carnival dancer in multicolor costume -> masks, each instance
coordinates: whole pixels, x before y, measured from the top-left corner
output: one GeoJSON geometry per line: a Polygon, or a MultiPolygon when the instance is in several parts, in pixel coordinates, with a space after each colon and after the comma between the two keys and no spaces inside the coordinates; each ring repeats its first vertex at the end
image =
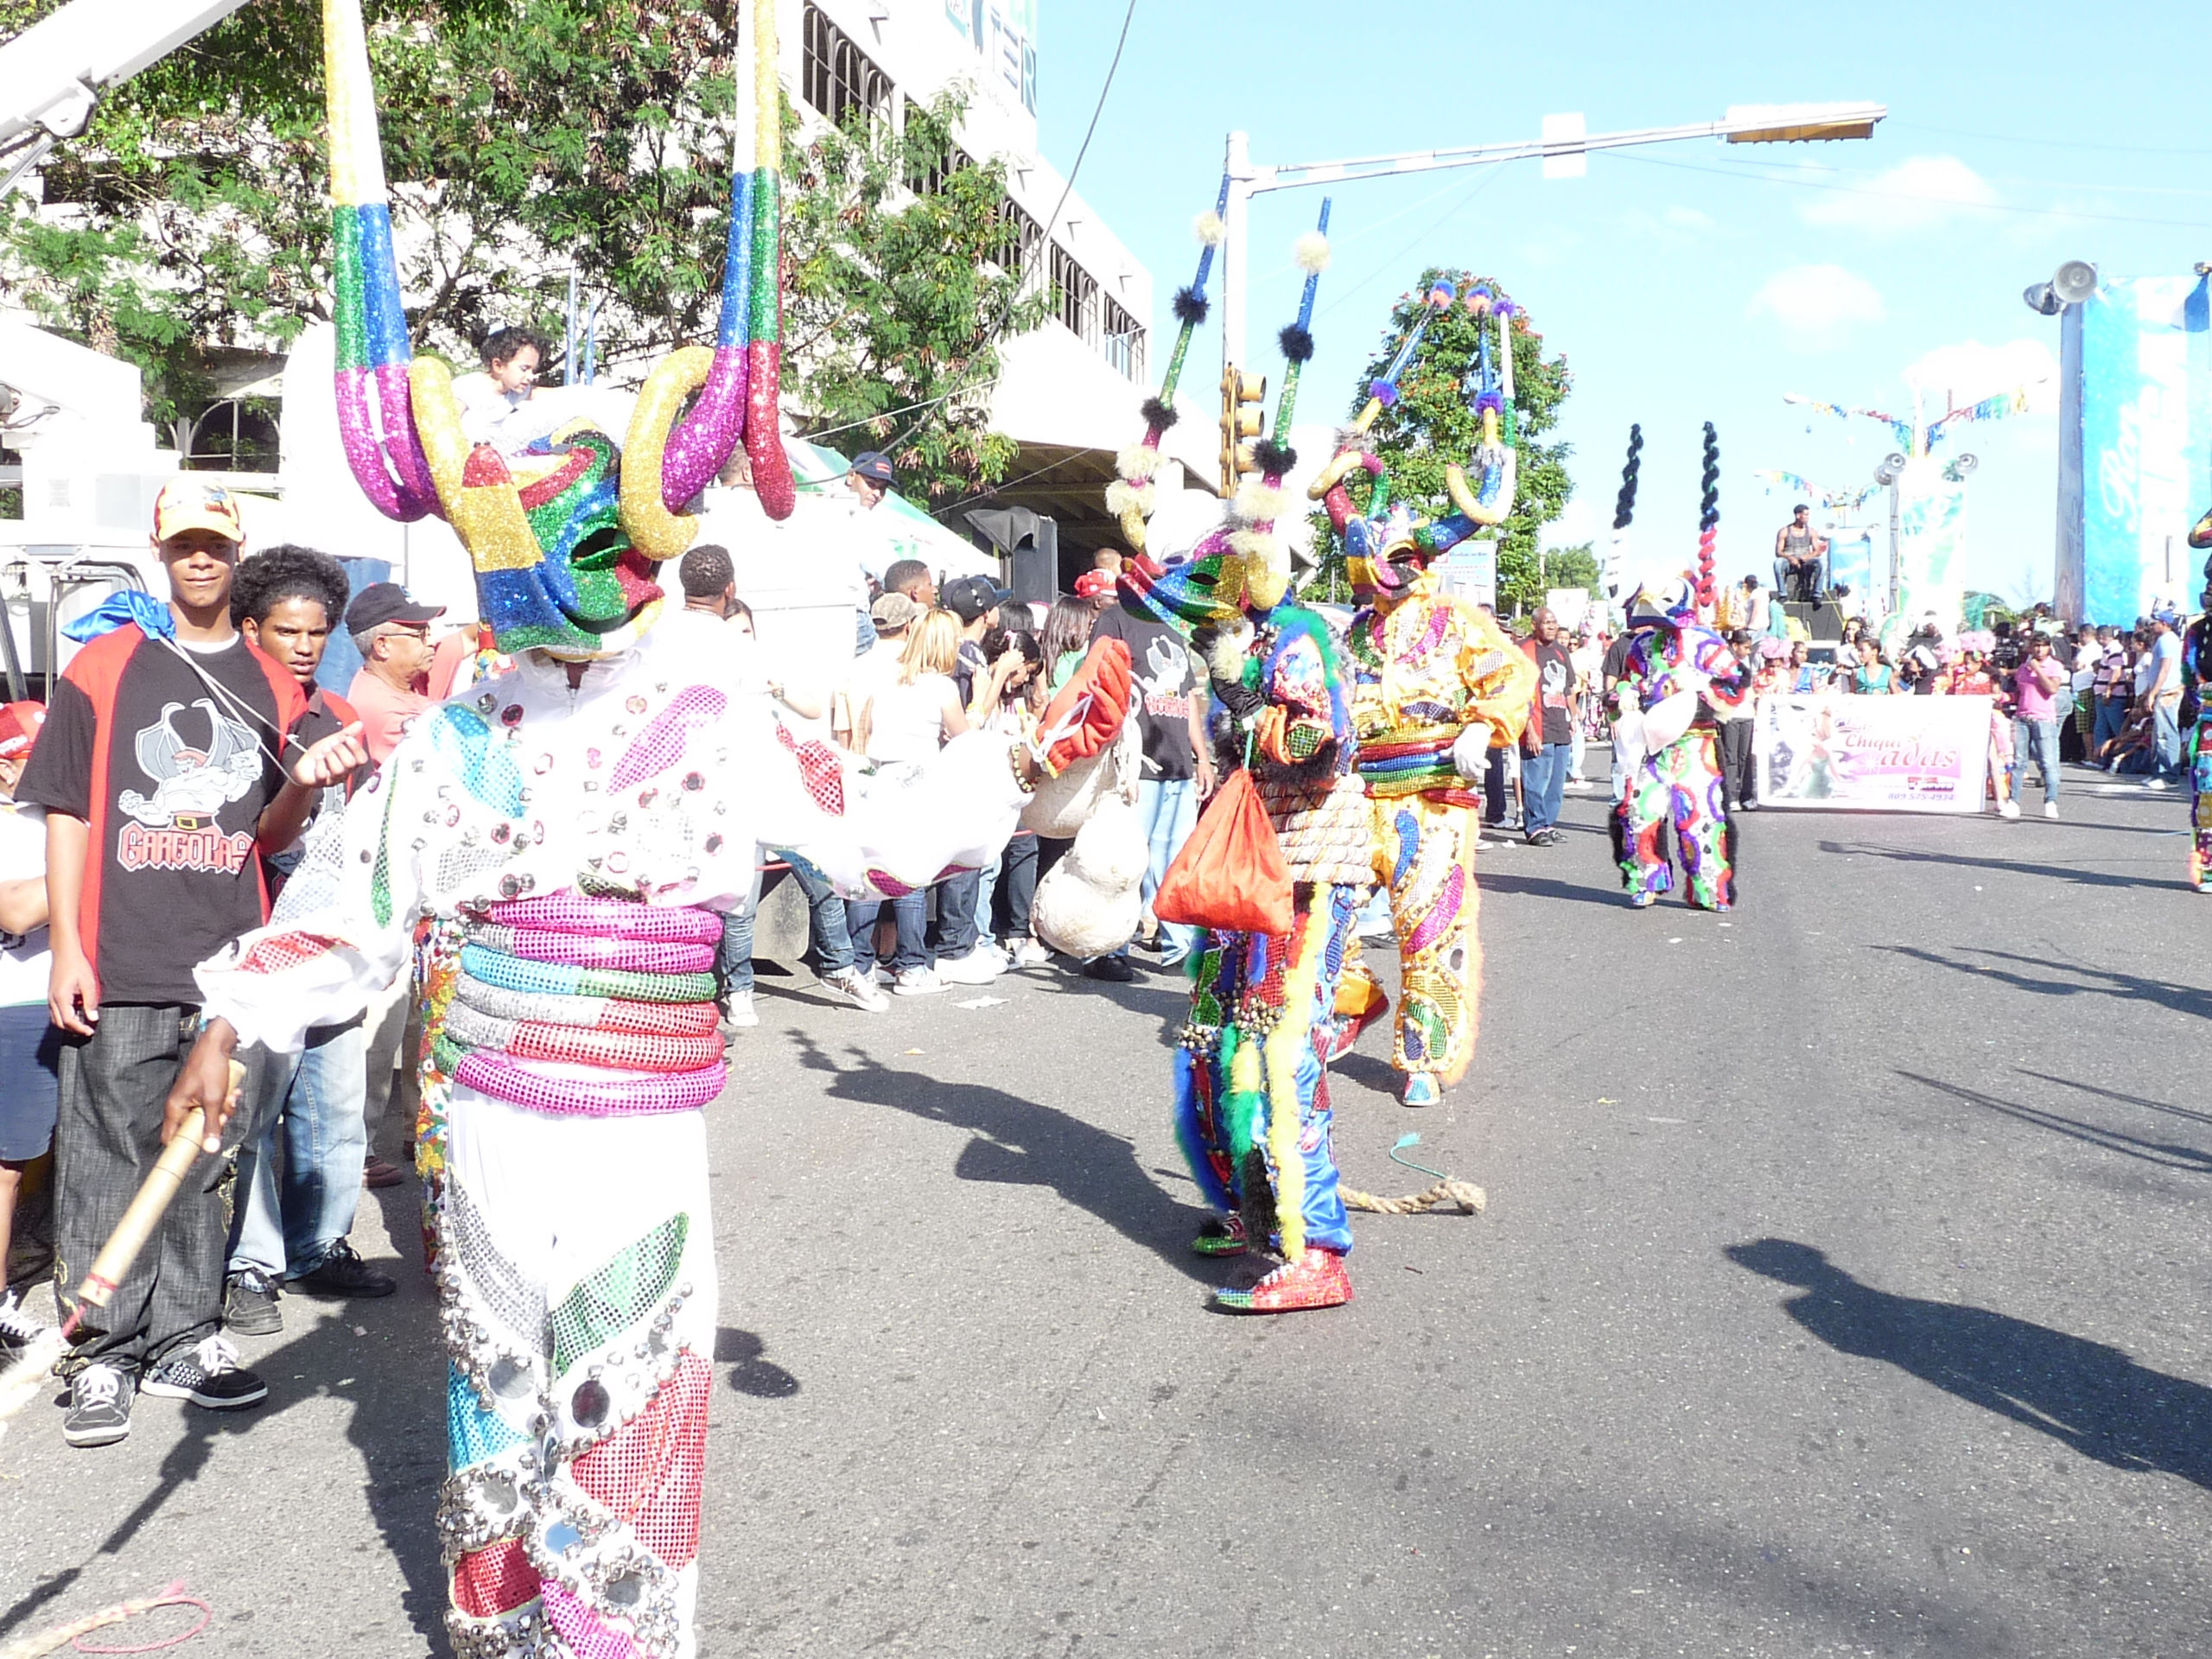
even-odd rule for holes
{"type": "MultiPolygon", "coordinates": [[[[1118,588],[1125,607],[1190,636],[1208,661],[1213,690],[1280,842],[1293,884],[1293,925],[1285,936],[1210,931],[1194,955],[1192,1003],[1176,1058],[1177,1135],[1201,1192],[1217,1213],[1194,1244],[1201,1255],[1226,1257],[1278,1243],[1284,1262],[1249,1289],[1217,1293],[1217,1305],[1236,1312],[1274,1313],[1342,1305],[1353,1294],[1343,1262],[1352,1243],[1333,1157],[1327,1081],[1320,1046],[1332,1025],[1339,974],[1371,880],[1365,794],[1353,765],[1349,674],[1320,615],[1287,601],[1289,560],[1275,529],[1294,452],[1272,442],[1260,447],[1261,480],[1239,490],[1227,521],[1188,550],[1160,549],[1130,562],[1118,588]]],[[[1310,274],[1299,321],[1281,335],[1290,365],[1274,430],[1287,430],[1300,366],[1312,353],[1306,327],[1327,246],[1319,232],[1300,240],[1300,257],[1310,274]]]]}
{"type": "Polygon", "coordinates": [[[1649,628],[1636,637],[1606,702],[1633,737],[1637,757],[1610,823],[1614,849],[1632,906],[1648,907],[1673,886],[1662,829],[1671,820],[1693,905],[1718,911],[1730,910],[1736,896],[1734,869],[1736,830],[1726,811],[1714,709],[1739,703],[1751,688],[1751,666],[1738,659],[1718,634],[1699,620],[1695,588],[1687,576],[1675,576],[1642,586],[1627,606],[1630,628],[1649,628]]]}
{"type": "MultiPolygon", "coordinates": [[[[2207,559],[2204,588],[2199,598],[2202,612],[2183,634],[2183,683],[2196,690],[2196,717],[2184,741],[2191,800],[2190,877],[2198,892],[2212,893],[2212,559],[2207,559]]],[[[2190,532],[2190,544],[2196,548],[2212,548],[2212,512],[2209,512],[2190,532]]]]}
{"type": "MultiPolygon", "coordinates": [[[[1456,464],[1446,470],[1456,512],[1433,524],[1417,521],[1404,503],[1391,504],[1386,468],[1363,445],[1369,425],[1395,397],[1397,378],[1433,315],[1459,299],[1451,282],[1440,280],[1331,462],[1310,486],[1344,543],[1351,582],[1363,605],[1348,630],[1358,769],[1370,801],[1375,880],[1388,887],[1398,938],[1402,986],[1393,1052],[1407,1106],[1433,1105],[1467,1071],[1478,1038],[1482,959],[1475,864],[1479,785],[1490,748],[1516,742],[1527,721],[1537,684],[1535,666],[1484,610],[1444,593],[1430,562],[1481,527],[1498,524],[1511,510],[1515,477],[1510,302],[1476,285],[1463,298],[1471,315],[1497,321],[1497,358],[1485,332],[1465,388],[1484,429],[1473,486],[1456,464]],[[1364,505],[1355,507],[1348,485],[1363,474],[1369,483],[1364,505]]],[[[1346,970],[1340,1048],[1388,1007],[1382,988],[1357,957],[1346,970]]]]}
{"type": "Polygon", "coordinates": [[[1044,760],[1014,739],[971,733],[895,787],[868,779],[823,744],[794,745],[709,664],[654,643],[655,563],[682,551],[693,524],[675,512],[744,440],[765,508],[788,513],[791,486],[776,429],[777,90],[772,7],[756,25],[757,162],[741,144],[719,346],[677,352],[649,375],[625,444],[581,425],[518,457],[467,443],[443,365],[409,357],[391,247],[359,0],[326,0],[338,247],[340,419],[357,478],[394,517],[446,516],[473,558],[483,613],[515,668],[427,714],[309,851],[268,925],[200,968],[207,1026],[168,1102],[171,1128],[194,1103],[219,1110],[226,1055],[241,1042],[297,1050],[307,1026],[343,1020],[390,982],[417,941],[423,1028],[420,1140],[446,1345],[450,1470],[438,1511],[460,1656],[690,1656],[716,1295],[703,1112],[726,1084],[712,974],[722,912],[744,900],[760,842],[791,846],[852,896],[893,894],[997,857],[1039,773],[1097,747],[1127,713],[1126,655],[1096,654],[1046,716],[1044,760]]]}

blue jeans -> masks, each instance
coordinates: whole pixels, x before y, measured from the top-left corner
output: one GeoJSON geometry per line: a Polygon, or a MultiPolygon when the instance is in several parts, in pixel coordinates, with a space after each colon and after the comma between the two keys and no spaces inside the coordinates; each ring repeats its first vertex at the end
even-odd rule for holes
{"type": "Polygon", "coordinates": [[[358,1023],[321,1036],[311,1032],[309,1045],[299,1057],[271,1056],[263,1096],[263,1122],[238,1154],[236,1191],[245,1195],[232,1224],[226,1270],[257,1268],[273,1280],[298,1278],[319,1267],[331,1247],[351,1231],[359,1198],[365,1149],[366,1027],[358,1023]]]}
{"type": "Polygon", "coordinates": [[[2178,724],[2178,702],[2172,700],[2162,700],[2153,703],[2155,772],[2161,777],[2177,778],[2181,772],[2182,749],[2178,724]]]}
{"type": "Polygon", "coordinates": [[[921,889],[892,900],[848,901],[846,907],[853,966],[863,974],[872,972],[877,962],[874,933],[882,909],[887,902],[892,907],[896,930],[896,949],[889,966],[895,974],[931,966],[931,959],[925,944],[927,889],[921,889]]]}
{"type": "Polygon", "coordinates": [[[968,956],[979,941],[978,896],[982,877],[980,872],[969,872],[947,877],[937,887],[938,912],[934,957],[944,961],[968,956]]]}
{"type": "MultiPolygon", "coordinates": [[[[1191,834],[1199,812],[1195,779],[1140,780],[1137,809],[1147,839],[1149,863],[1141,887],[1145,912],[1147,916],[1167,869],[1191,834]]],[[[1161,933],[1173,957],[1185,956],[1198,944],[1198,930],[1185,924],[1160,924],[1161,933]]]]}
{"type": "Polygon", "coordinates": [[[2100,753],[2107,742],[2120,736],[2125,728],[2129,709],[2129,702],[2124,698],[2099,697],[2095,700],[2094,728],[2090,745],[2090,759],[2093,763],[2104,764],[2098,760],[2100,753]]]}
{"type": "Polygon", "coordinates": [[[1566,742],[1547,743],[1534,754],[1523,753],[1524,830],[1529,836],[1554,828],[1559,817],[1572,746],[1566,742]]]}
{"type": "Polygon", "coordinates": [[[2057,801],[2060,785],[2058,721],[2055,719],[2035,721],[2016,718],[2014,756],[2011,770],[2012,794],[2016,802],[2019,798],[2021,777],[2031,749],[2041,773],[2046,804],[2057,801]]]}
{"type": "Polygon", "coordinates": [[[791,872],[810,905],[810,932],[817,974],[824,976],[852,968],[854,950],[846,901],[835,892],[827,880],[804,861],[790,858],[791,872]]]}
{"type": "Polygon", "coordinates": [[[751,995],[755,978],[752,962],[755,912],[750,903],[741,911],[723,912],[721,918],[722,931],[716,954],[716,970],[725,995],[751,995]]]}

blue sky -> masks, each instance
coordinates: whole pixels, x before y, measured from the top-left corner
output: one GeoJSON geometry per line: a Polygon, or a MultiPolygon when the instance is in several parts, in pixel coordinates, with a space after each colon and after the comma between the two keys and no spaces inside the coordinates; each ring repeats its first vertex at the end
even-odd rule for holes
{"type": "MultiPolygon", "coordinates": [[[[1155,276],[1155,340],[1172,335],[1167,302],[1195,263],[1191,219],[1213,201],[1225,131],[1244,128],[1258,162],[1305,162],[1537,136],[1545,113],[1582,111],[1592,132],[1718,119],[1731,104],[1866,98],[1891,108],[1871,143],[1751,147],[1703,140],[1591,158],[1586,179],[1545,181],[1533,162],[1338,187],[1301,416],[1334,416],[1377,340],[1389,306],[1426,263],[1460,264],[1496,275],[1521,302],[1576,378],[1562,424],[1577,495],[1554,541],[1605,536],[1630,421],[1646,429],[1638,544],[1694,543],[1700,423],[1719,427],[1723,575],[1759,569],[1793,497],[1751,475],[1780,467],[1836,488],[1860,486],[1894,441],[1872,422],[1841,423],[1784,406],[1784,392],[1906,413],[1917,372],[1936,413],[1947,384],[1963,403],[2055,368],[2058,327],[2024,306],[2020,289],[2075,257],[2126,276],[2183,272],[2212,257],[2212,126],[2204,118],[2212,10],[2200,0],[1916,3],[1426,5],[1139,0],[1128,48],[1077,186],[1155,276]]],[[[1974,428],[1948,447],[1981,458],[1972,487],[1968,581],[2005,594],[2049,592],[2055,496],[2055,390],[2042,387],[2037,412],[1974,428]]],[[[1041,147],[1063,171],[1074,162],[1122,19],[1119,0],[1045,0],[1039,25],[1041,147]]],[[[1257,199],[1249,337],[1258,370],[1280,376],[1272,336],[1297,304],[1291,244],[1312,222],[1319,192],[1300,189],[1257,199]]],[[[1198,385],[1211,383],[1219,337],[1209,330],[1192,353],[1198,385]]]]}

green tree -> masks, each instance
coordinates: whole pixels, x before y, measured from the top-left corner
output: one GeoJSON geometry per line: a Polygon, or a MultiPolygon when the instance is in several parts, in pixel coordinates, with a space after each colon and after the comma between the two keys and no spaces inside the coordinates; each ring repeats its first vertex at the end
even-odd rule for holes
{"type": "MultiPolygon", "coordinates": [[[[598,363],[618,375],[713,333],[724,257],[737,21],[735,0],[667,8],[633,0],[364,0],[405,295],[417,346],[467,363],[494,327],[528,322],[559,339],[572,270],[583,300],[599,303],[598,363]]],[[[309,321],[329,316],[327,172],[318,0],[258,0],[105,99],[86,138],[58,148],[44,165],[42,200],[17,193],[0,216],[0,292],[60,330],[146,371],[149,417],[164,423],[207,401],[212,362],[223,348],[283,351],[309,321]]],[[[961,155],[952,140],[963,108],[951,99],[909,111],[895,136],[880,118],[810,137],[788,118],[785,151],[785,384],[811,425],[855,450],[899,434],[899,464],[925,497],[982,487],[1005,474],[1012,445],[988,429],[982,401],[996,370],[995,340],[1042,320],[1044,293],[1017,301],[1001,267],[1002,172],[961,155]]],[[[0,0],[0,38],[37,20],[60,0],[0,0]]]]}
{"type": "Polygon", "coordinates": [[[1040,325],[1049,310],[1049,289],[1033,279],[1020,291],[1020,253],[1008,238],[1003,165],[970,161],[955,142],[963,102],[946,97],[928,106],[909,105],[898,135],[853,123],[787,147],[785,353],[800,375],[808,427],[845,454],[891,446],[904,491],[935,506],[982,490],[1006,474],[1015,445],[988,425],[988,393],[999,372],[998,343],[1040,325]]]}
{"type": "MultiPolygon", "coordinates": [[[[1461,384],[1475,362],[1480,332],[1487,329],[1495,343],[1495,321],[1456,304],[1436,315],[1399,383],[1399,397],[1369,429],[1366,446],[1388,465],[1393,499],[1408,501],[1423,517],[1442,518],[1452,511],[1444,478],[1447,463],[1465,464],[1478,443],[1481,427],[1461,384]]],[[[1543,589],[1536,558],[1542,527],[1560,516],[1572,492],[1565,465],[1571,446],[1538,442],[1555,423],[1572,381],[1564,356],[1545,358],[1541,336],[1518,310],[1511,324],[1518,458],[1515,508],[1498,529],[1498,603],[1503,612],[1541,603],[1543,589]]],[[[1462,296],[1480,283],[1498,297],[1511,297],[1496,280],[1431,266],[1395,304],[1378,348],[1349,403],[1353,416],[1367,404],[1369,382],[1381,375],[1439,277],[1450,279],[1462,296]]],[[[1342,551],[1324,516],[1314,518],[1322,576],[1333,582],[1341,572],[1342,551]]]]}
{"type": "Polygon", "coordinates": [[[1586,542],[1573,547],[1548,550],[1542,556],[1541,589],[1582,589],[1596,594],[1603,592],[1602,569],[1592,543],[1586,542]]]}

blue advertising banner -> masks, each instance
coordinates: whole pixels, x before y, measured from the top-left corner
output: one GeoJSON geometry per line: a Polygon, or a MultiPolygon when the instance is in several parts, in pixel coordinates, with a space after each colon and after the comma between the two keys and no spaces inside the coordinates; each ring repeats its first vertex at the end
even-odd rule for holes
{"type": "Polygon", "coordinates": [[[1839,528],[1829,530],[1828,569],[1831,586],[1848,586],[1853,595],[1862,601],[1862,607],[1873,600],[1874,571],[1872,531],[1863,528],[1839,528]]]}
{"type": "Polygon", "coordinates": [[[2095,624],[2130,625],[2163,600],[2185,603],[2196,592],[2196,562],[2186,544],[2186,531],[2212,502],[2212,309],[2204,277],[2106,278],[2085,307],[2082,320],[2082,406],[2085,620],[2095,624]]]}

